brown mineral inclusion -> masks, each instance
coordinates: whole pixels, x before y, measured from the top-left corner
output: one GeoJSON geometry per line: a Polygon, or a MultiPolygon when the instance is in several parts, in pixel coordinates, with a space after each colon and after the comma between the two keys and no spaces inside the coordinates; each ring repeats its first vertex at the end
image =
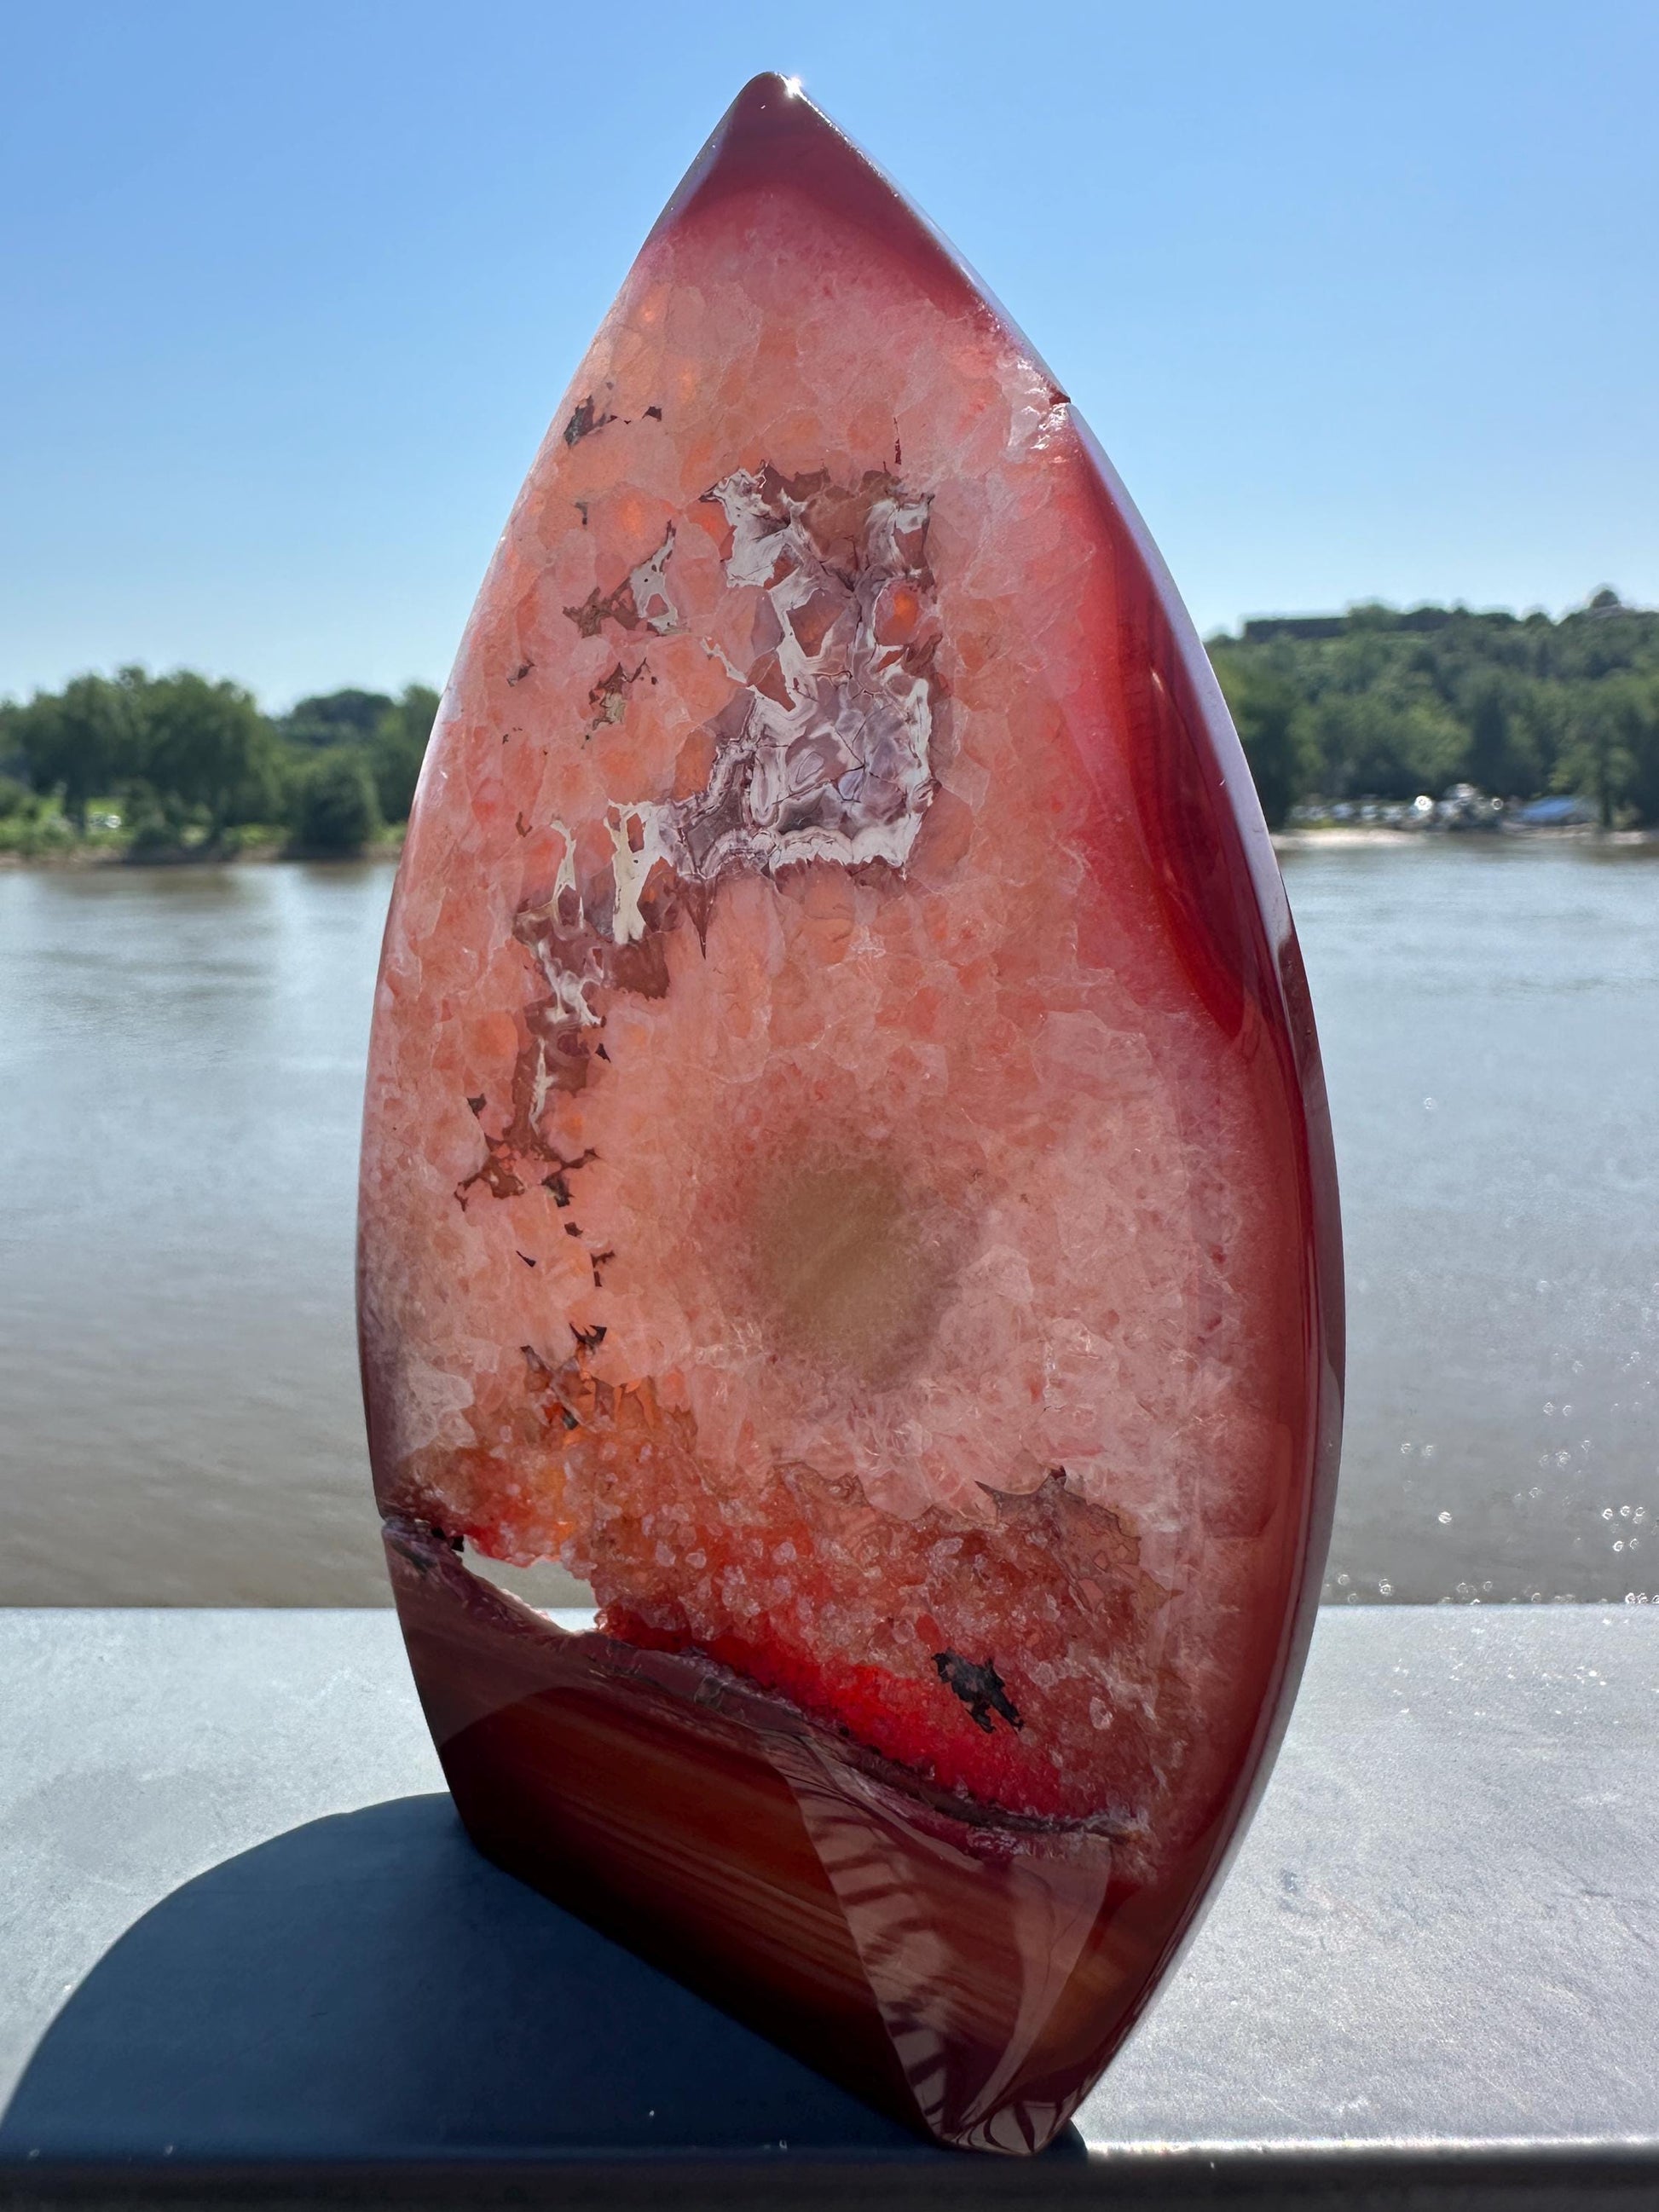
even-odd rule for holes
{"type": "Polygon", "coordinates": [[[373,1460],[398,1605],[418,1684],[463,1819],[489,1854],[823,2067],[946,2142],[1009,2152],[1041,2148],[1073,2112],[1176,1954],[1258,1792],[1299,1670],[1326,1537],[1338,1434],[1341,1308],[1334,1177],[1313,1023],[1282,887],[1237,741],[1185,615],[1133,507],[1046,368],[904,201],[788,83],[765,76],[742,93],[651,234],[557,414],[483,584],[428,754],[389,921],[372,1048],[362,1175],[361,1321],[373,1460]],[[561,1563],[593,1586],[599,1632],[574,1638],[470,1571],[465,1553],[561,1563]]]}

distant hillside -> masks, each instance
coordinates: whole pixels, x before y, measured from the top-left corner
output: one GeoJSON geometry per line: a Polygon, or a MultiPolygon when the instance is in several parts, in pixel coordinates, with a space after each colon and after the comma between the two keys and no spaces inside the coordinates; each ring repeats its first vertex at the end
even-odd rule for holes
{"type": "Polygon", "coordinates": [[[1496,796],[1524,799],[1551,792],[1578,792],[1593,800],[1606,823],[1659,823],[1659,612],[1628,608],[1608,590],[1560,620],[1425,605],[1403,612],[1368,604],[1336,616],[1265,617],[1247,621],[1239,637],[1212,637],[1207,647],[1239,728],[1270,822],[1279,823],[1296,802],[1309,798],[1407,799],[1464,780],[1496,796]]]}

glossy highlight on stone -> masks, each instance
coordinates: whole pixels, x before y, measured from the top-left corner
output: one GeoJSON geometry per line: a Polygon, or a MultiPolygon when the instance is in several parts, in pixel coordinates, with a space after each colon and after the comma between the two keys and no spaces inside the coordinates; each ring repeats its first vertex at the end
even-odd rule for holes
{"type": "Polygon", "coordinates": [[[444,701],[393,898],[376,1006],[363,1152],[360,1310],[372,1455],[398,1603],[417,1682],[460,1813],[483,1850],[823,2067],[945,2142],[1011,2153],[1041,2148],[1066,2122],[1173,1960],[1259,1790],[1300,1668],[1329,1520],[1340,1419],[1340,1288],[1334,1176],[1312,1018],[1282,887],[1237,744],[1187,618],[1129,501],[1045,367],[896,191],[783,79],[757,78],[738,98],[650,236],[568,393],[507,526],[444,701]],[[555,1559],[592,1584],[600,1631],[573,1638],[468,1568],[465,1550],[520,1565],[555,1559]]]}

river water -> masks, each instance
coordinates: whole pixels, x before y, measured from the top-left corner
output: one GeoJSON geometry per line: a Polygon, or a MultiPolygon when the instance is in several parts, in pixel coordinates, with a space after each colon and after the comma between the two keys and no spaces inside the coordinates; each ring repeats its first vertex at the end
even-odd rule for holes
{"type": "MultiPolygon", "coordinates": [[[[0,873],[0,1603],[379,1603],[384,1589],[357,1401],[351,1318],[352,1217],[362,1066],[390,868],[368,864],[0,873]]],[[[1316,994],[1338,1134],[1351,1290],[1351,1389],[1338,1524],[1325,1595],[1334,1602],[1659,1598],[1659,864],[1645,854],[1569,844],[1405,841],[1291,852],[1285,865],[1316,994]]]]}

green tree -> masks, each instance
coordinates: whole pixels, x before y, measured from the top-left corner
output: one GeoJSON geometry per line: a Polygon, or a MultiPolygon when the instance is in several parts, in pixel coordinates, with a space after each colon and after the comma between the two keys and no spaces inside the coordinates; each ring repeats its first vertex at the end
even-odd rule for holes
{"type": "Polygon", "coordinates": [[[411,684],[380,718],[370,746],[370,762],[381,817],[389,823],[406,821],[440,702],[439,694],[426,686],[411,684]]]}
{"type": "Polygon", "coordinates": [[[370,741],[394,702],[388,695],[349,687],[328,695],[317,695],[301,699],[277,726],[281,735],[292,744],[310,748],[329,748],[349,743],[370,741]]]}
{"type": "Polygon", "coordinates": [[[1569,711],[1568,737],[1557,768],[1557,781],[1561,788],[1579,790],[1595,800],[1602,826],[1609,830],[1630,815],[1639,822],[1659,823],[1659,677],[1627,673],[1576,687],[1569,711]]]}
{"type": "Polygon", "coordinates": [[[361,852],[378,828],[379,816],[373,780],[361,751],[341,749],[319,753],[305,768],[295,786],[292,821],[295,845],[302,851],[332,856],[349,856],[361,852]]]}
{"type": "Polygon", "coordinates": [[[251,694],[232,681],[213,682],[195,672],[179,671],[149,684],[146,702],[141,781],[165,802],[205,814],[210,838],[233,822],[258,817],[270,789],[273,768],[269,729],[251,694]]]}
{"type": "Polygon", "coordinates": [[[1472,685],[1465,705],[1469,734],[1465,765],[1468,779],[1486,793],[1504,797],[1536,788],[1538,763],[1526,741],[1526,732],[1514,712],[1510,685],[1498,673],[1486,672],[1472,685]]]}
{"type": "Polygon", "coordinates": [[[1636,819],[1646,827],[1659,827],[1659,673],[1638,680],[1627,733],[1633,761],[1629,783],[1629,798],[1636,819]]]}
{"type": "Polygon", "coordinates": [[[78,832],[84,834],[89,800],[120,787],[131,775],[142,751],[149,686],[142,669],[126,667],[112,679],[90,673],[75,678],[59,694],[36,693],[27,704],[6,708],[4,738],[7,750],[19,757],[33,788],[42,794],[60,793],[64,811],[78,832]]]}
{"type": "Polygon", "coordinates": [[[1553,679],[1530,680],[1518,687],[1512,724],[1522,760],[1534,763],[1530,775],[1515,787],[1516,791],[1528,795],[1560,788],[1558,767],[1567,741],[1571,719],[1571,689],[1553,679]]]}
{"type": "Polygon", "coordinates": [[[1460,774],[1466,740],[1462,728],[1442,708],[1428,699],[1402,700],[1381,686],[1376,690],[1327,692],[1310,709],[1310,722],[1320,760],[1322,788],[1333,797],[1372,796],[1403,801],[1424,791],[1440,791],[1460,774]]]}
{"type": "Polygon", "coordinates": [[[1218,674],[1269,829],[1281,828],[1293,805],[1312,788],[1316,759],[1305,735],[1304,705],[1293,682],[1270,668],[1255,668],[1223,661],[1218,664],[1218,674]]]}

